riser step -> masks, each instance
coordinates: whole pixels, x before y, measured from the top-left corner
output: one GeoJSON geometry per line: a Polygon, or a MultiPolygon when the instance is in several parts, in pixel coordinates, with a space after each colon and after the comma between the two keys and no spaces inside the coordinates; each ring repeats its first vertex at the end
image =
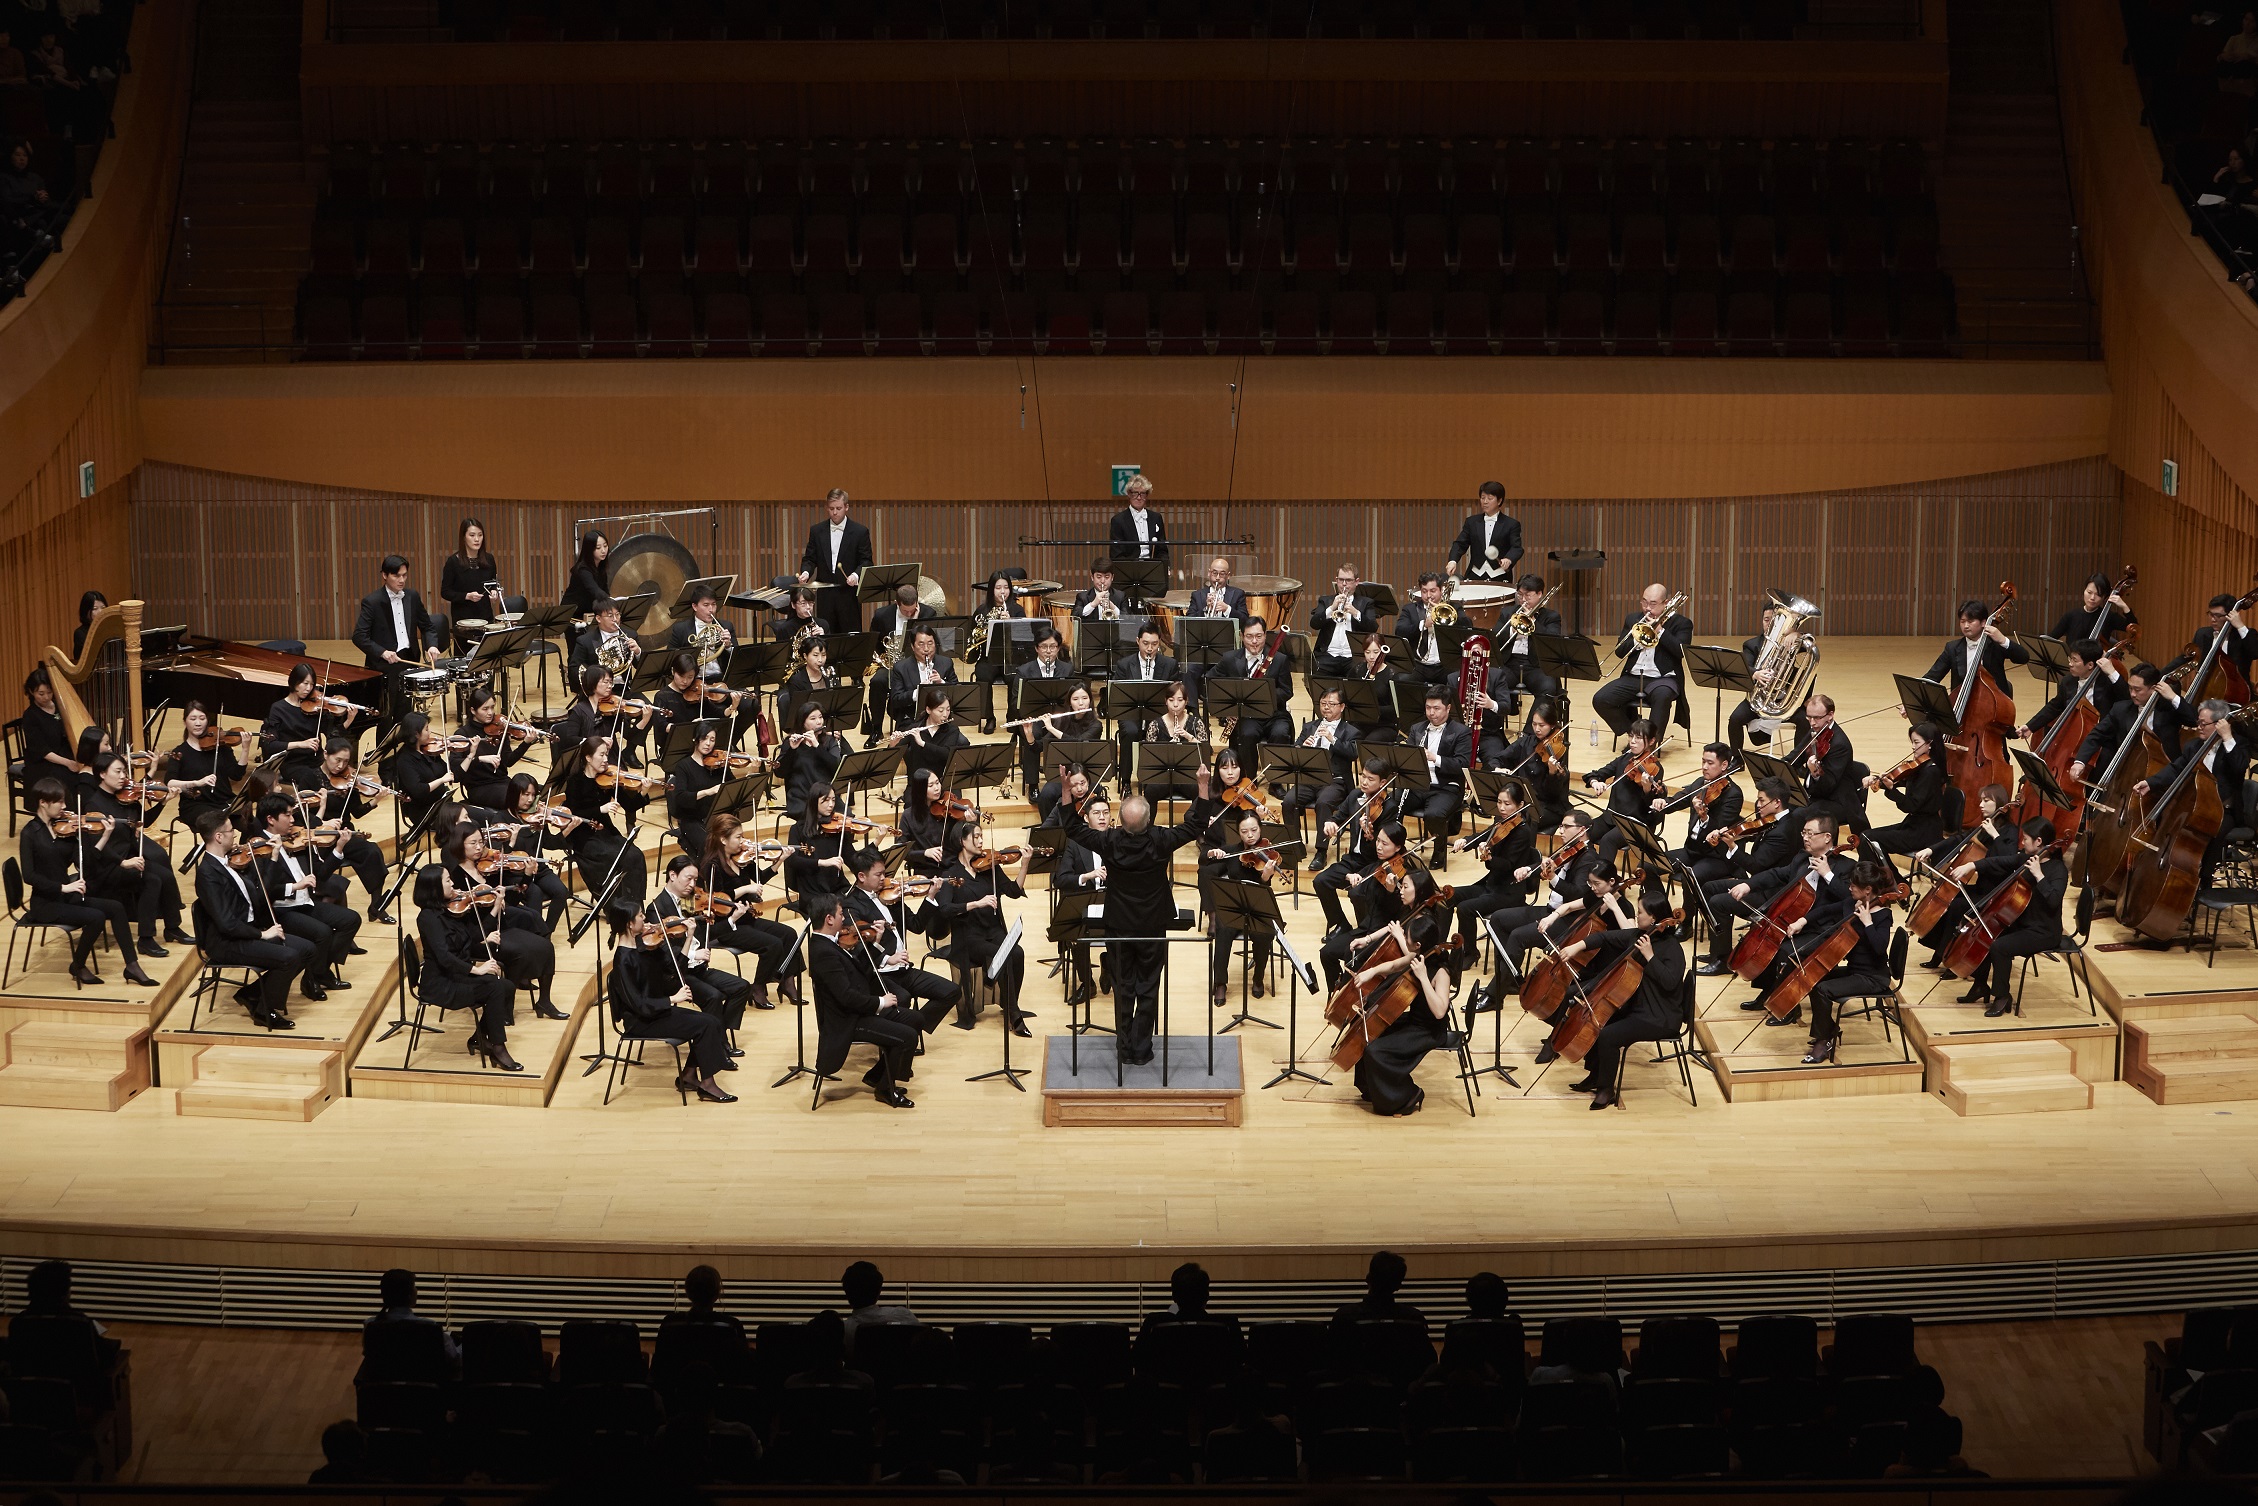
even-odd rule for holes
{"type": "Polygon", "coordinates": [[[144,1025],[36,1021],[18,1025],[7,1033],[9,1065],[60,1067],[112,1073],[131,1068],[148,1032],[144,1025]]]}
{"type": "Polygon", "coordinates": [[[0,1068],[0,1104],[29,1107],[62,1108],[114,1112],[147,1086],[147,1073],[122,1070],[106,1073],[94,1070],[24,1064],[0,1068]]]}
{"type": "Polygon", "coordinates": [[[182,1116],[305,1122],[319,1115],[334,1099],[329,1089],[321,1084],[299,1085],[280,1083],[266,1084],[199,1081],[182,1087],[177,1098],[177,1112],[182,1116]]]}
{"type": "Polygon", "coordinates": [[[211,1046],[199,1053],[194,1066],[195,1081],[206,1084],[319,1086],[324,1083],[337,1051],[279,1048],[211,1046]]]}
{"type": "Polygon", "coordinates": [[[2066,1074],[2015,1078],[1987,1079],[1965,1084],[1946,1081],[1939,1089],[1939,1095],[1954,1112],[1965,1117],[2090,1109],[2092,1105],[2092,1086],[2066,1074]]]}
{"type": "Polygon", "coordinates": [[[1992,1043],[1931,1048],[1944,1080],[1963,1084],[2069,1073],[2074,1059],[2070,1047],[2056,1040],[1992,1043]]]}
{"type": "Polygon", "coordinates": [[[2153,1062],[2178,1059],[2213,1058],[2258,1055],[2258,1018],[2244,1013],[2212,1016],[2171,1017],[2131,1022],[2127,1026],[2128,1048],[2143,1053],[2146,1060],[2153,1062]]]}

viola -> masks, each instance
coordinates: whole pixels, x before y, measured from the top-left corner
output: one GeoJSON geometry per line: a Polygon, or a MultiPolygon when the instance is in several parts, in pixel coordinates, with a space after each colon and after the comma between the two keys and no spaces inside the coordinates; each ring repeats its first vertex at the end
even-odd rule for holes
{"type": "Polygon", "coordinates": [[[1540,875],[1548,880],[1568,865],[1568,861],[1592,839],[1594,828],[1585,824],[1574,837],[1556,847],[1552,853],[1542,860],[1539,866],[1540,875]]]}
{"type": "Polygon", "coordinates": [[[789,854],[813,855],[813,844],[793,844],[776,840],[748,841],[732,845],[730,856],[734,862],[772,865],[789,854]]]}
{"type": "Polygon", "coordinates": [[[124,802],[144,804],[163,801],[170,796],[170,789],[163,780],[146,779],[139,781],[129,781],[117,792],[117,798],[124,802]]]}
{"type": "Polygon", "coordinates": [[[1750,984],[1773,962],[1792,925],[1809,914],[1817,898],[1816,888],[1800,874],[1768,902],[1761,920],[1751,926],[1731,955],[1729,969],[1750,984]]]}
{"type": "MultiPolygon", "coordinates": [[[[2013,697],[1994,680],[1979,656],[1975,669],[1964,678],[1955,706],[1959,741],[1947,740],[1947,773],[1952,784],[1963,792],[1964,809],[1973,810],[1985,785],[2011,786],[2015,771],[2006,753],[2005,740],[2015,725],[2013,697]]],[[[2012,582],[2002,580],[1999,587],[2002,600],[1986,619],[1986,630],[2013,606],[2018,594],[2012,582]]]]}
{"type": "Polygon", "coordinates": [[[1499,843],[1523,825],[1526,811],[1517,811],[1514,815],[1497,820],[1487,832],[1458,844],[1456,850],[1466,851],[1478,845],[1485,860],[1494,853],[1499,843]]]}
{"type": "Polygon", "coordinates": [[[867,819],[848,816],[840,812],[824,820],[820,824],[821,832],[828,835],[847,833],[861,835],[879,831],[899,838],[902,834],[897,827],[883,825],[867,819]]]}
{"type": "MultiPolygon", "coordinates": [[[[1550,1044],[1559,1057],[1581,1063],[1595,1043],[1598,1033],[1635,994],[1644,981],[1644,962],[1633,944],[1597,977],[1587,982],[1552,1034],[1550,1044]]],[[[1683,922],[1683,910],[1679,910],[1641,934],[1658,937],[1683,922]]]]}
{"type": "Polygon", "coordinates": [[[1894,786],[1913,774],[1929,757],[1927,751],[1911,753],[1898,763],[1876,777],[1878,785],[1885,787],[1894,786]]]}
{"type": "Polygon", "coordinates": [[[1651,752],[1627,763],[1621,777],[1629,778],[1640,788],[1653,795],[1664,795],[1668,793],[1663,781],[1662,766],[1659,755],[1651,752]]]}
{"type": "MultiPolygon", "coordinates": [[[[1795,968],[1763,995],[1763,1007],[1774,1019],[1784,1019],[1803,1003],[1817,983],[1823,980],[1855,950],[1859,935],[1855,925],[1855,906],[1850,914],[1803,956],[1795,968]]],[[[1906,887],[1899,882],[1886,892],[1875,896],[1874,908],[1885,913],[1889,907],[1907,897],[1906,887]]]]}
{"type": "Polygon", "coordinates": [[[671,941],[686,942],[690,933],[690,923],[682,914],[663,917],[646,917],[645,927],[637,939],[638,946],[647,950],[659,950],[671,941]]]}
{"type": "Polygon", "coordinates": [[[747,770],[757,765],[759,760],[755,755],[716,748],[708,753],[697,755],[699,762],[708,769],[727,770],[747,770]]]}
{"type": "Polygon", "coordinates": [[[212,751],[221,747],[235,748],[242,745],[246,734],[240,729],[224,729],[208,726],[205,732],[197,736],[184,738],[183,745],[206,751],[212,751]]]}
{"type": "Polygon", "coordinates": [[[447,901],[446,907],[449,913],[459,915],[467,913],[475,906],[488,904],[500,896],[500,890],[493,885],[480,883],[455,892],[447,901]]]}
{"type": "Polygon", "coordinates": [[[547,862],[535,854],[512,851],[489,851],[480,855],[475,864],[476,870],[483,875],[503,874],[530,875],[547,869],[547,862]]]}
{"type": "Polygon", "coordinates": [[[478,739],[460,735],[442,735],[427,730],[418,739],[418,751],[427,755],[445,752],[463,752],[474,748],[478,739]]]}
{"type": "Polygon", "coordinates": [[[1260,787],[1251,780],[1242,779],[1224,790],[1220,798],[1224,809],[1252,813],[1267,821],[1272,818],[1270,808],[1263,800],[1260,787]]]}
{"type": "Polygon", "coordinates": [[[1000,849],[986,849],[965,860],[965,866],[973,873],[984,873],[998,863],[1009,865],[1019,862],[1024,855],[1024,849],[1019,846],[1000,849]]]}
{"type": "Polygon", "coordinates": [[[304,710],[339,715],[349,715],[360,709],[357,704],[341,697],[315,693],[310,695],[302,695],[294,702],[304,710]]]}
{"type": "Polygon", "coordinates": [[[1238,860],[1244,866],[1255,871],[1265,884],[1274,879],[1281,869],[1281,862],[1274,847],[1243,848],[1238,855],[1238,860]]]}

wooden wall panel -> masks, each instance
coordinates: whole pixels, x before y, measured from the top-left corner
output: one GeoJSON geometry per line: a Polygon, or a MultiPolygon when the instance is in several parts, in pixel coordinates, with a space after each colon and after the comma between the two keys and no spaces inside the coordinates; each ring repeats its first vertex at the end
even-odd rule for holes
{"type": "Polygon", "coordinates": [[[80,596],[87,589],[99,590],[113,603],[130,595],[131,573],[128,562],[129,482],[122,479],[85,502],[42,523],[7,543],[11,565],[8,590],[0,593],[0,665],[6,666],[5,694],[13,698],[18,684],[45,647],[69,648],[80,596]]]}
{"type": "MultiPolygon", "coordinates": [[[[1948,634],[1954,604],[2012,577],[2033,605],[2022,621],[2051,617],[2088,573],[2113,568],[2140,527],[2122,522],[2116,471],[2100,458],[1952,482],[1793,498],[1517,500],[1530,569],[1549,574],[1548,551],[1597,546],[1610,560],[1588,584],[1587,631],[1610,628],[1650,579],[1693,592],[1694,618],[1705,641],[1736,641],[1754,631],[1768,589],[1804,593],[1823,607],[1822,634],[1948,634]]],[[[570,554],[574,524],[608,509],[543,500],[422,498],[336,490],[148,464],[133,484],[134,585],[159,617],[230,637],[344,636],[385,552],[408,552],[427,592],[465,514],[487,521],[506,582],[537,600],[554,599],[570,554]]],[[[1184,500],[1163,507],[1173,538],[1254,536],[1252,555],[1234,553],[1239,569],[1302,580],[1301,618],[1344,558],[1364,575],[1408,592],[1420,571],[1438,568],[1468,503],[1446,499],[1229,503],[1184,500]]],[[[973,580],[1013,562],[1081,588],[1092,549],[1020,549],[1020,538],[1104,539],[1112,502],[931,504],[860,497],[856,512],[872,526],[880,559],[917,559],[960,606],[973,580]]],[[[796,571],[800,544],[818,512],[814,505],[743,502],[717,506],[712,544],[703,520],[681,521],[675,531],[707,567],[756,582],[796,571]]],[[[2139,602],[2187,608],[2193,588],[2170,578],[2143,583],[2139,602]]],[[[1174,561],[1183,585],[1198,580],[1210,550],[1180,548],[1174,561]]]]}

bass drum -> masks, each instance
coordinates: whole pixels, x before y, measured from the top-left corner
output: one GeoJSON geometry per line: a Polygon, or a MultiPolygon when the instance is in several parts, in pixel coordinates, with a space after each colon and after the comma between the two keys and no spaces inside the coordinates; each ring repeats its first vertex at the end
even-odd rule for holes
{"type": "Polygon", "coordinates": [[[677,540],[661,534],[641,533],[622,539],[609,555],[611,595],[622,602],[649,592],[655,596],[655,602],[632,630],[646,651],[663,647],[675,618],[671,610],[685,583],[701,577],[696,558],[677,540]]]}

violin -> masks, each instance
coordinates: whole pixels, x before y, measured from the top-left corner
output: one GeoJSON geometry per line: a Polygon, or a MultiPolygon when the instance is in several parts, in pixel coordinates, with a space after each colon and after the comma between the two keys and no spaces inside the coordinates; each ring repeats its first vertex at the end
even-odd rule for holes
{"type": "Polygon", "coordinates": [[[499,889],[492,885],[482,883],[455,892],[448,900],[446,906],[449,913],[459,915],[467,913],[475,906],[491,903],[501,895],[499,889]]]}
{"type": "Polygon", "coordinates": [[[530,875],[547,869],[549,865],[545,860],[534,854],[503,850],[483,852],[474,865],[481,875],[504,874],[530,875]]]}
{"type": "Polygon", "coordinates": [[[369,799],[393,793],[382,781],[372,777],[349,772],[327,776],[329,787],[336,791],[348,791],[369,799]]]}
{"type": "Polygon", "coordinates": [[[864,835],[873,832],[883,832],[899,838],[903,833],[897,828],[863,818],[851,817],[842,813],[823,820],[819,829],[823,834],[834,835],[845,833],[864,835]]]}
{"type": "Polygon", "coordinates": [[[736,770],[751,769],[761,761],[754,755],[717,748],[712,751],[698,756],[698,761],[707,769],[736,770]]]}
{"type": "Polygon", "coordinates": [[[1587,824],[1581,828],[1575,836],[1555,848],[1553,852],[1542,860],[1539,866],[1540,875],[1548,880],[1563,869],[1581,848],[1591,841],[1595,829],[1587,824]]]}
{"type": "Polygon", "coordinates": [[[629,771],[608,767],[593,776],[595,783],[601,788],[621,788],[649,795],[667,793],[672,787],[672,778],[652,775],[640,775],[629,771]]]}
{"type": "Polygon", "coordinates": [[[1878,787],[1894,786],[1914,773],[1930,755],[1925,751],[1910,754],[1886,771],[1874,777],[1878,787]]]}
{"type": "Polygon", "coordinates": [[[445,752],[463,752],[474,748],[478,739],[460,735],[444,735],[427,730],[418,739],[418,751],[427,755],[445,752]]]}
{"type": "Polygon", "coordinates": [[[294,703],[306,710],[341,715],[350,715],[360,709],[357,704],[342,697],[328,695],[317,692],[300,698],[294,703]]]}
{"type": "Polygon", "coordinates": [[[118,791],[117,798],[124,802],[145,804],[169,799],[170,789],[163,780],[147,779],[139,781],[129,781],[118,791]]]}
{"type": "Polygon", "coordinates": [[[690,923],[682,914],[664,917],[647,916],[645,928],[637,938],[639,947],[648,950],[658,950],[667,945],[669,941],[686,942],[690,933],[690,923]]]}
{"type": "Polygon", "coordinates": [[[1266,822],[1272,819],[1271,809],[1263,802],[1261,789],[1251,780],[1242,779],[1226,789],[1221,796],[1221,803],[1226,810],[1235,810],[1255,814],[1266,822]]]}
{"type": "Polygon", "coordinates": [[[775,840],[746,840],[732,846],[730,853],[732,860],[741,864],[749,863],[771,865],[790,854],[813,855],[813,844],[793,844],[775,840]]]}
{"type": "Polygon", "coordinates": [[[987,849],[964,861],[966,866],[972,873],[983,873],[1000,863],[1008,866],[1020,862],[1024,854],[1024,849],[1016,846],[1000,849],[987,849]]]}
{"type": "Polygon", "coordinates": [[[936,787],[928,802],[928,812],[932,817],[951,820],[987,820],[993,818],[978,810],[969,799],[943,791],[936,787]]]}
{"type": "Polygon", "coordinates": [[[248,869],[256,859],[276,857],[281,849],[275,841],[266,837],[254,837],[241,842],[230,852],[227,860],[231,868],[248,869]]]}
{"type": "Polygon", "coordinates": [[[1663,781],[1662,766],[1659,754],[1651,752],[1627,763],[1620,777],[1629,778],[1640,788],[1653,795],[1667,795],[1668,791],[1663,781]]]}
{"type": "Polygon", "coordinates": [[[1791,813],[1784,810],[1778,814],[1768,818],[1760,814],[1753,814],[1728,826],[1707,834],[1706,839],[1710,844],[1722,846],[1735,842],[1743,836],[1769,828],[1775,822],[1786,819],[1791,813]]]}
{"type": "Polygon", "coordinates": [[[891,905],[904,899],[929,897],[938,887],[962,885],[967,880],[960,876],[941,878],[888,879],[874,895],[882,904],[891,905]]]}
{"type": "MultiPolygon", "coordinates": [[[[1550,1044],[1559,1057],[1581,1063],[1596,1041],[1597,1034],[1635,994],[1644,980],[1645,960],[1639,956],[1635,943],[1596,978],[1588,981],[1553,1033],[1550,1044]]],[[[1660,936],[1683,922],[1682,908],[1641,934],[1651,937],[1660,936]]]]}
{"type": "Polygon", "coordinates": [[[1268,883],[1281,871],[1281,861],[1274,847],[1243,848],[1237,856],[1241,864],[1255,871],[1262,881],[1268,883]]]}
{"type": "Polygon", "coordinates": [[[1396,856],[1379,863],[1367,878],[1391,887],[1400,883],[1408,874],[1408,854],[1400,851],[1396,856]]]}
{"type": "Polygon", "coordinates": [[[183,746],[192,747],[202,751],[212,751],[221,747],[235,748],[242,745],[246,734],[240,729],[224,729],[208,726],[205,732],[194,737],[184,737],[183,746]]]}
{"type": "Polygon", "coordinates": [[[1567,740],[1566,727],[1556,729],[1533,748],[1531,756],[1537,756],[1556,775],[1566,774],[1567,740]]]}
{"type": "Polygon", "coordinates": [[[108,832],[115,823],[113,818],[100,812],[66,812],[53,824],[52,833],[58,837],[82,834],[99,835],[108,832]]]}
{"type": "Polygon", "coordinates": [[[598,701],[594,708],[599,716],[610,717],[625,714],[657,714],[662,710],[653,703],[644,700],[623,698],[615,694],[598,701]]]}

